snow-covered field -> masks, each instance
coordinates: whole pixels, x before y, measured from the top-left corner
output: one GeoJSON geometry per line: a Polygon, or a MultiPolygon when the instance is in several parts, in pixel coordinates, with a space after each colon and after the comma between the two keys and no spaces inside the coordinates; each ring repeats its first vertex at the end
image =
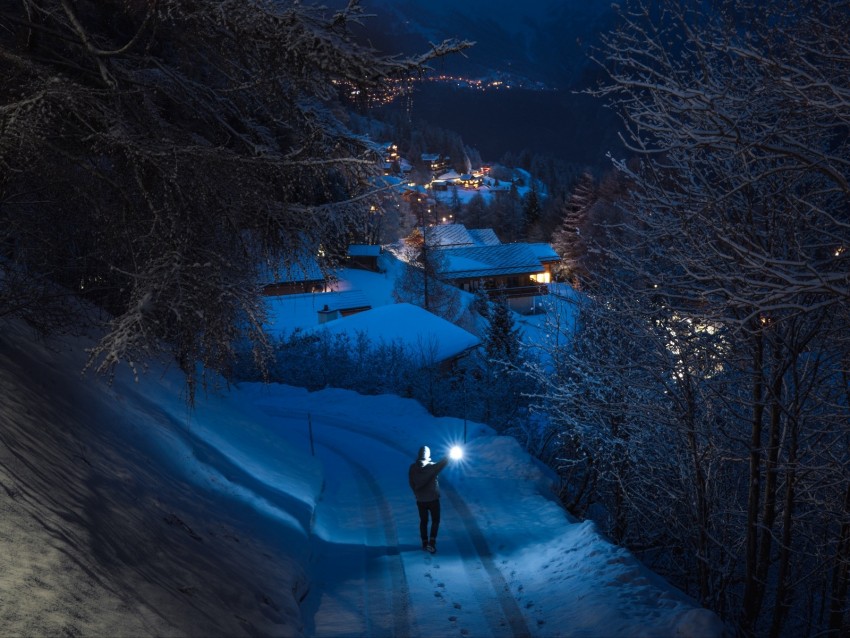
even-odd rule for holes
{"type": "Polygon", "coordinates": [[[333,388],[312,394],[297,388],[249,384],[200,398],[194,413],[184,406],[182,378],[177,370],[154,366],[137,383],[122,369],[113,384],[80,374],[90,342],[82,337],[39,342],[22,324],[5,323],[0,338],[0,630],[3,636],[384,636],[719,636],[719,621],[598,534],[592,523],[573,521],[551,498],[549,474],[511,439],[494,435],[485,425],[468,423],[465,458],[442,473],[443,521],[435,556],[420,550],[415,506],[405,476],[420,444],[430,444],[436,456],[464,435],[463,421],[430,417],[418,403],[393,396],[366,397],[333,388]]]}

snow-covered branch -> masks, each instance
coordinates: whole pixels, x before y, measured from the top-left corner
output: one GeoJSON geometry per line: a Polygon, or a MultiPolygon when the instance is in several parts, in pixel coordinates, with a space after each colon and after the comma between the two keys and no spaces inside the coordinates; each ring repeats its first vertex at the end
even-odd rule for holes
{"type": "Polygon", "coordinates": [[[114,316],[91,364],[106,371],[120,361],[138,362],[163,350],[174,355],[193,381],[197,362],[226,372],[228,352],[245,337],[262,344],[256,265],[322,250],[330,262],[344,253],[349,229],[369,213],[380,165],[372,143],[348,130],[339,99],[341,89],[376,87],[388,78],[416,76],[433,58],[464,50],[470,43],[446,41],[412,58],[380,55],[351,36],[351,27],[367,17],[356,0],[337,12],[296,2],[227,0],[211,4],[168,0],[117,3],[59,0],[26,0],[0,9],[0,217],[5,265],[37,277],[54,276],[57,284],[86,296],[114,316]],[[3,194],[38,190],[44,194],[36,207],[3,194]]]}

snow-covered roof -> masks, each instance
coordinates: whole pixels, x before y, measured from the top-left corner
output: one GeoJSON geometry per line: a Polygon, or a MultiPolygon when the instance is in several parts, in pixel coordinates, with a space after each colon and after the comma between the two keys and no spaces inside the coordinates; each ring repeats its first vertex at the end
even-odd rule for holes
{"type": "Polygon", "coordinates": [[[492,228],[484,228],[482,229],[469,229],[468,231],[473,240],[476,245],[499,245],[501,242],[492,228]]]}
{"type": "Polygon", "coordinates": [[[492,228],[468,229],[462,224],[441,224],[436,226],[430,226],[425,229],[426,237],[430,245],[446,248],[465,246],[484,246],[501,245],[500,240],[492,228]]]}
{"type": "Polygon", "coordinates": [[[415,193],[421,195],[428,195],[428,192],[423,185],[412,185],[408,184],[403,188],[403,192],[411,193],[415,193]]]}
{"type": "Polygon", "coordinates": [[[445,247],[454,246],[470,246],[476,243],[464,225],[460,224],[442,224],[440,225],[427,227],[425,230],[425,237],[429,245],[445,247]]]}
{"type": "Polygon", "coordinates": [[[263,284],[316,281],[323,281],[325,277],[315,257],[305,255],[288,261],[282,261],[276,264],[265,264],[261,271],[260,279],[263,284]]]}
{"type": "Polygon", "coordinates": [[[326,306],[328,310],[352,310],[360,308],[370,308],[371,306],[363,291],[359,290],[347,290],[347,291],[316,293],[313,298],[323,310],[326,306]]]}
{"type": "Polygon", "coordinates": [[[415,356],[422,355],[435,362],[443,361],[459,355],[480,343],[479,338],[465,330],[417,306],[405,303],[382,306],[323,324],[318,328],[335,333],[346,332],[351,334],[364,333],[372,342],[401,343],[415,356]]]}
{"type": "Polygon", "coordinates": [[[345,290],[347,291],[296,294],[271,297],[266,299],[266,305],[269,317],[267,328],[270,333],[280,335],[296,329],[315,326],[319,324],[318,312],[327,306],[329,310],[341,311],[362,308],[368,309],[372,305],[362,290],[345,290]]]}
{"type": "Polygon", "coordinates": [[[541,273],[545,271],[540,261],[528,244],[521,244],[517,243],[486,246],[457,247],[440,251],[444,258],[440,274],[450,279],[465,279],[520,274],[541,273]]]}
{"type": "Polygon", "coordinates": [[[460,180],[460,175],[455,170],[451,170],[437,177],[438,180],[447,182],[456,181],[460,180]]]}
{"type": "Polygon", "coordinates": [[[560,261],[561,259],[557,252],[553,249],[551,245],[547,243],[531,243],[527,245],[534,251],[539,260],[546,262],[553,261],[560,261]]]}

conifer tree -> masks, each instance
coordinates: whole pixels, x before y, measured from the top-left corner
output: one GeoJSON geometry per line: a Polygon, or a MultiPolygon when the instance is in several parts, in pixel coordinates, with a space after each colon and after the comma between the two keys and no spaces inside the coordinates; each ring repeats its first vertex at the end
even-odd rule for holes
{"type": "Polygon", "coordinates": [[[525,237],[528,239],[537,232],[537,228],[541,219],[542,209],[539,196],[534,186],[528,193],[524,195],[522,199],[523,219],[525,226],[525,237]]]}
{"type": "Polygon", "coordinates": [[[567,277],[576,282],[585,275],[584,260],[587,249],[582,231],[586,224],[590,209],[596,201],[598,196],[596,183],[594,177],[589,173],[584,173],[578,181],[565,206],[561,223],[553,234],[552,245],[562,258],[562,269],[567,277]]]}
{"type": "Polygon", "coordinates": [[[484,346],[488,361],[495,362],[504,362],[514,364],[518,363],[520,356],[520,329],[515,326],[513,315],[505,298],[501,297],[497,302],[491,304],[489,315],[489,325],[484,340],[484,346]]]}
{"type": "Polygon", "coordinates": [[[483,421],[489,423],[501,431],[509,431],[517,422],[522,409],[526,402],[522,395],[529,393],[528,376],[519,373],[524,361],[521,339],[521,331],[516,327],[513,314],[503,294],[494,302],[489,302],[486,314],[488,323],[478,361],[476,396],[477,409],[483,421]]]}

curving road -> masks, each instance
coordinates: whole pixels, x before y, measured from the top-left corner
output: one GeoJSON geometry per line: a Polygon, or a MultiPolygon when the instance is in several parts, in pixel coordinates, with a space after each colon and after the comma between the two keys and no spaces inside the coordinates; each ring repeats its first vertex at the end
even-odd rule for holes
{"type": "MultiPolygon", "coordinates": [[[[303,606],[307,634],[313,636],[442,636],[475,635],[486,622],[490,635],[500,637],[532,636],[524,617],[492,555],[481,530],[460,493],[451,484],[445,472],[441,477],[443,514],[437,555],[422,552],[418,536],[418,516],[406,479],[411,453],[393,440],[360,433],[344,419],[312,413],[316,455],[324,465],[326,483],[313,520],[311,591],[303,606]]],[[[274,411],[276,417],[304,419],[308,416],[274,411]]]]}
{"type": "Polygon", "coordinates": [[[411,636],[408,608],[408,588],[398,545],[398,536],[390,505],[377,482],[367,468],[328,440],[322,439],[317,448],[317,456],[333,469],[325,488],[314,518],[314,534],[312,543],[314,554],[313,572],[329,578],[311,596],[317,597],[312,634],[318,636],[411,636]],[[338,529],[343,529],[350,534],[341,542],[334,542],[338,529]],[[321,538],[327,522],[329,540],[321,538]]]}

